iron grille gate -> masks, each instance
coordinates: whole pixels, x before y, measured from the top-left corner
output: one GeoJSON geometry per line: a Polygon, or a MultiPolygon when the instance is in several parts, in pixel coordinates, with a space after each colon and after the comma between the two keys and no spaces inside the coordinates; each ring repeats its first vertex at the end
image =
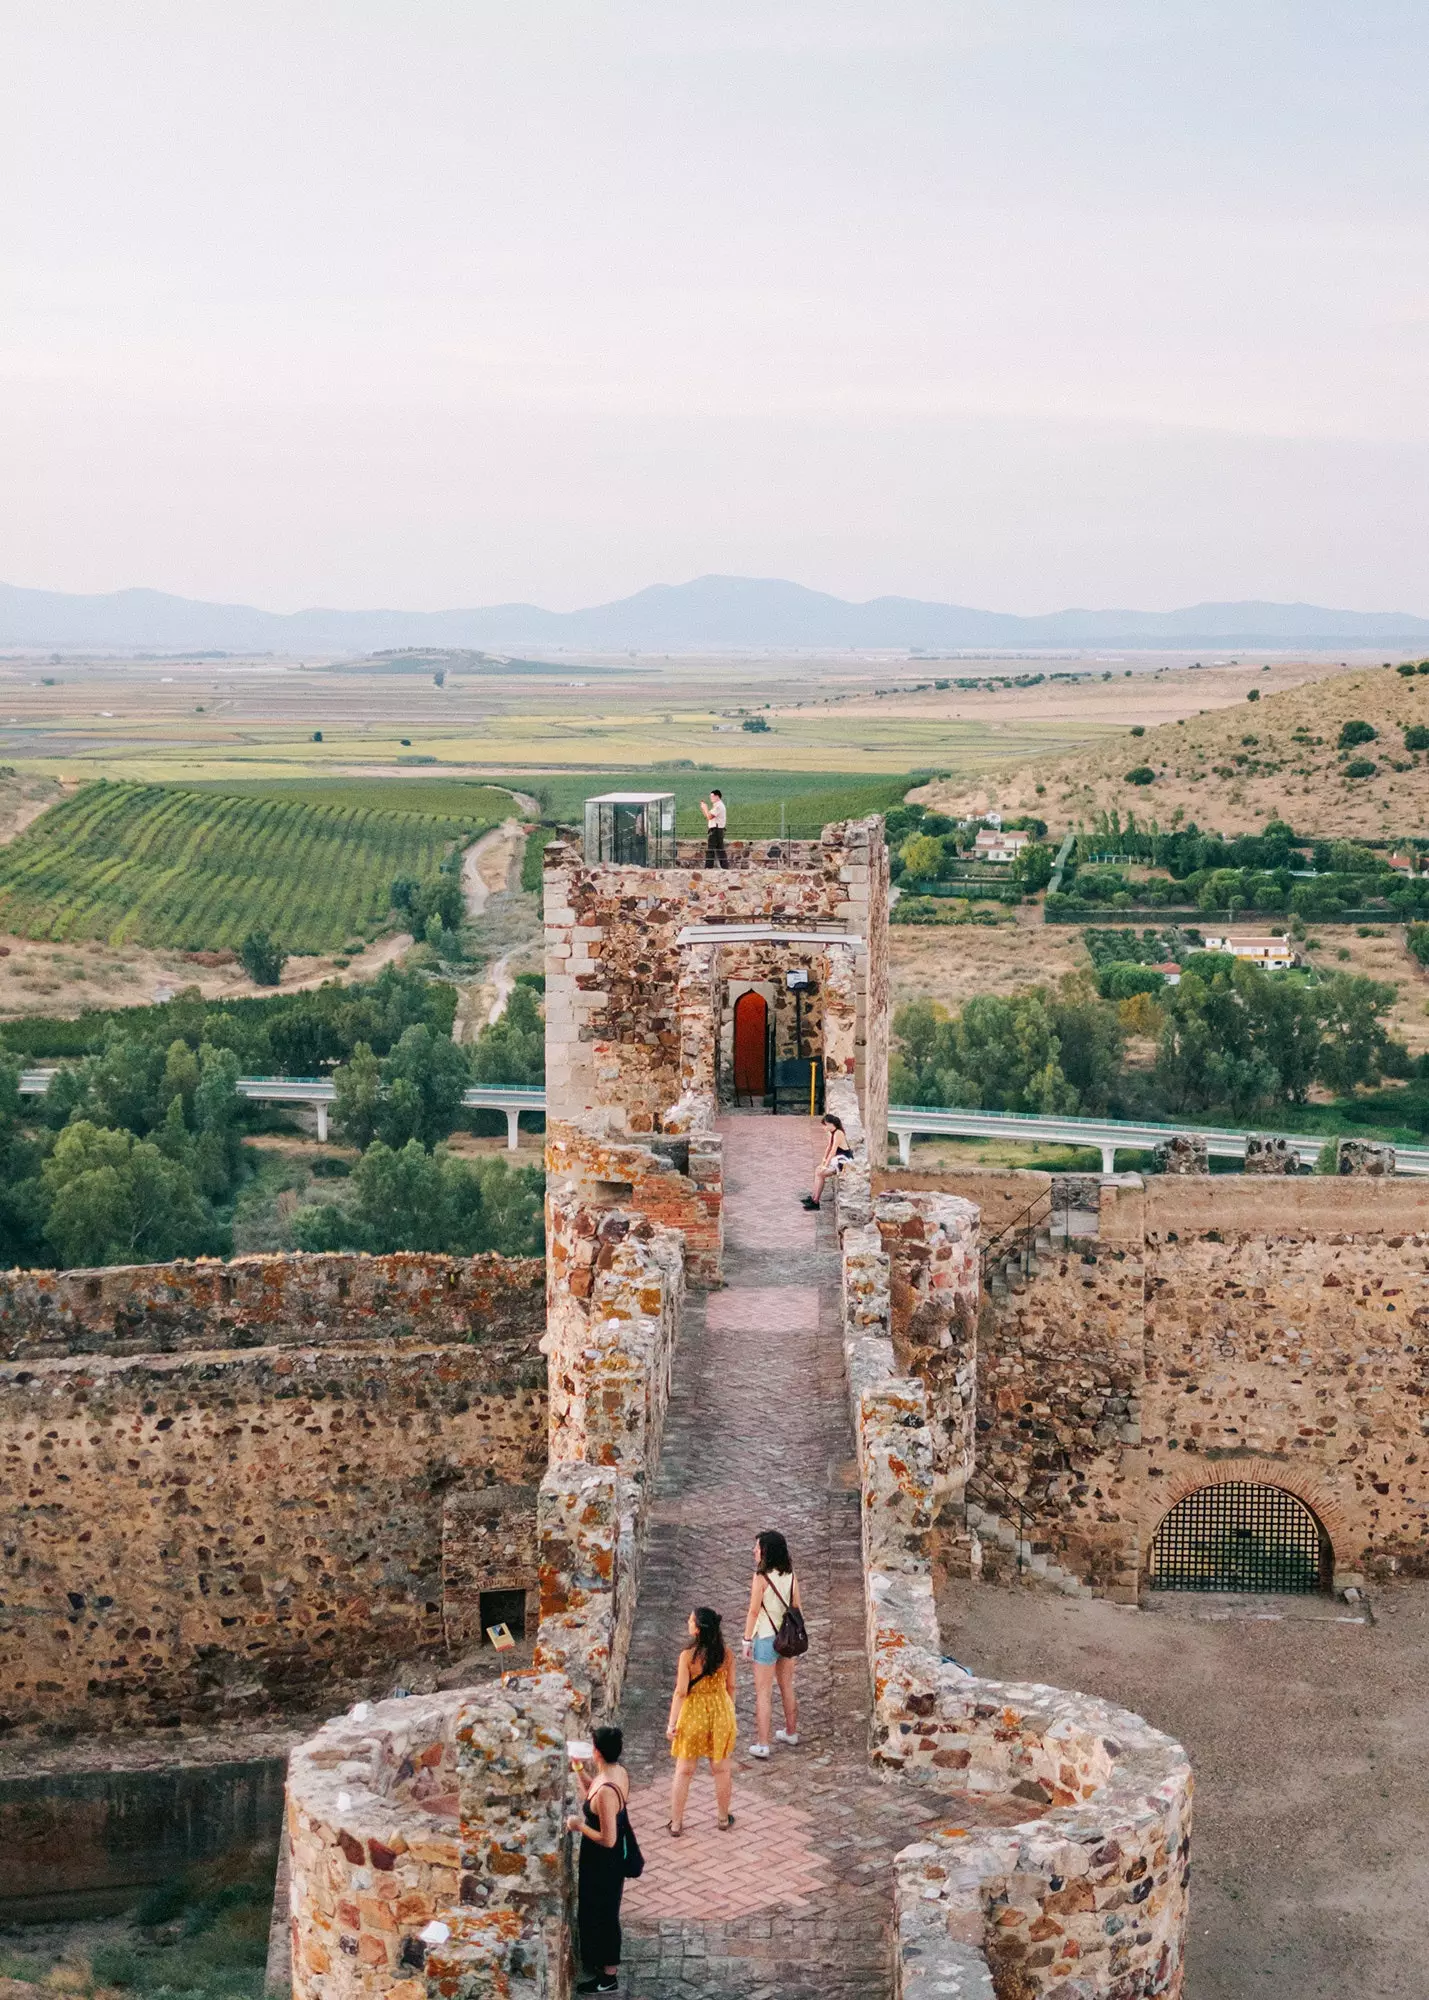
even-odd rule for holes
{"type": "Polygon", "coordinates": [[[1280,1488],[1248,1483],[1227,1483],[1202,1487],[1171,1508],[1153,1539],[1150,1582],[1154,1589],[1178,1590],[1311,1593],[1327,1587],[1328,1547],[1324,1532],[1311,1510],[1292,1494],[1280,1488]]]}

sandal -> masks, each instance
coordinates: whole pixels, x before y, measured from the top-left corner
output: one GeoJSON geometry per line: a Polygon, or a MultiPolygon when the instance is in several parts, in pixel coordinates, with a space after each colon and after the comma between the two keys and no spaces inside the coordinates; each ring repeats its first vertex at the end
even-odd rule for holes
{"type": "Polygon", "coordinates": [[[678,1838],[682,1836],[683,1832],[683,1825],[676,1827],[672,1821],[667,1821],[667,1832],[674,1838],[678,1838]]]}
{"type": "Polygon", "coordinates": [[[732,1812],[723,1820],[717,1820],[716,1825],[718,1830],[724,1831],[732,1828],[735,1822],[735,1817],[732,1812]]]}

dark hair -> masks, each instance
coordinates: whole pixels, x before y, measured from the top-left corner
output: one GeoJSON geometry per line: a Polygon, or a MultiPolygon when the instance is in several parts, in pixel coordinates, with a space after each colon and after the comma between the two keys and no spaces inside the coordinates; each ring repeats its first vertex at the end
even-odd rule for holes
{"type": "Polygon", "coordinates": [[[595,1750],[606,1764],[619,1764],[623,1750],[623,1730],[618,1726],[609,1725],[596,1728],[592,1732],[591,1740],[595,1750]]]}
{"type": "Polygon", "coordinates": [[[725,1664],[726,1648],[722,1633],[722,1621],[719,1613],[708,1607],[697,1607],[694,1612],[697,1630],[693,1645],[693,1654],[698,1655],[704,1675],[713,1675],[725,1664]]]}
{"type": "Polygon", "coordinates": [[[773,1571],[783,1574],[792,1574],[793,1567],[786,1539],[780,1531],[766,1530],[759,1533],[756,1538],[759,1555],[757,1574],[766,1574],[773,1571]]]}
{"type": "Polygon", "coordinates": [[[835,1128],[841,1132],[845,1131],[842,1120],[834,1114],[827,1112],[823,1115],[822,1121],[825,1125],[835,1128]]]}
{"type": "Polygon", "coordinates": [[[723,795],[720,788],[711,788],[711,797],[722,797],[723,795]]]}

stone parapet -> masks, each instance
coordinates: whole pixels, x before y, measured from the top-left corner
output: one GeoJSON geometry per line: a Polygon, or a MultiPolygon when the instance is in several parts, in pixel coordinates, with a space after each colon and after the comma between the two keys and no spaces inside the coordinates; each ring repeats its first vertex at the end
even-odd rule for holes
{"type": "Polygon", "coordinates": [[[73,1354],[113,1355],[210,1351],[277,1346],[322,1347],[414,1337],[527,1350],[539,1338],[543,1307],[543,1270],[540,1258],[510,1259],[492,1254],[463,1258],[433,1254],[284,1254],[108,1268],[0,1272],[0,1360],[50,1359],[73,1354]]]}
{"type": "Polygon", "coordinates": [[[612,1469],[567,1461],[551,1468],[543,1480],[538,1501],[538,1552],[541,1604],[535,1659],[541,1670],[563,1672],[577,1689],[584,1712],[598,1716],[613,1706],[622,1674],[632,1612],[629,1561],[621,1562],[622,1524],[621,1483],[612,1469]]]}
{"type": "Polygon", "coordinates": [[[680,1135],[653,1135],[637,1143],[610,1129],[607,1115],[599,1112],[548,1125],[546,1152],[547,1185],[554,1198],[618,1205],[622,1211],[634,1211],[664,1228],[680,1231],[686,1281],[701,1288],[720,1284],[723,1241],[723,1139],[702,1125],[680,1135]]]}
{"type": "Polygon", "coordinates": [[[557,1997],[566,1989],[565,1848],[562,1823],[568,1788],[565,1742],[572,1692],[557,1676],[510,1675],[499,1687],[359,1705],[293,1752],[289,1772],[286,1837],[290,1855],[293,2000],[427,2000],[428,1994],[501,1993],[500,1983],[458,1985],[463,1946],[477,1958],[480,1942],[507,1971],[530,1965],[543,1980],[530,1991],[557,1997]]]}
{"type": "Polygon", "coordinates": [[[980,1295],[979,1214],[973,1202],[940,1192],[881,1194],[874,1202],[874,1223],[890,1264],[890,1331],[899,1370],[914,1375],[927,1389],[938,1486],[938,1515],[945,1519],[949,1508],[961,1508],[974,1457],[977,1377],[977,1326],[980,1295]]]}
{"type": "MultiPolygon", "coordinates": [[[[1182,1992],[1192,1775],[1181,1747],[1137,1717],[1077,1693],[978,1680],[942,1657],[933,1593],[934,1524],[938,1510],[936,1451],[925,1384],[898,1372],[893,1338],[895,1258],[886,1249],[886,1223],[849,1231],[843,1244],[845,1357],[857,1443],[872,1702],[869,1747],[875,1765],[890,1776],[991,1800],[1026,1802],[1028,1823],[1006,1829],[952,1829],[902,1851],[895,1864],[898,1935],[895,1991],[906,2000],[951,1994],[982,2000],[995,1993],[1023,2000],[1117,2000],[1182,1992]],[[881,1333],[875,1322],[884,1297],[890,1302],[881,1333]]],[[[976,1218],[957,1216],[958,1234],[976,1240],[976,1218]]]]}

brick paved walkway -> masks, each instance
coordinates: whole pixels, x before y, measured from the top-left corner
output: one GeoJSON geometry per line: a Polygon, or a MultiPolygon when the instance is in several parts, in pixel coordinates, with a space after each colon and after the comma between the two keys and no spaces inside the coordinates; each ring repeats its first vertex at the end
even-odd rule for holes
{"type": "Polygon", "coordinates": [[[857,1497],[838,1322],[837,1255],[830,1208],[815,1217],[798,1206],[820,1144],[811,1120],[743,1114],[726,1121],[726,1289],[687,1301],[624,1702],[632,1814],[647,1860],[646,1874],[625,1895],[627,1990],[639,2000],[731,1995],[733,2000],[885,2000],[890,1990],[891,1855],[929,1825],[967,1817],[933,1795],[880,1784],[867,1766],[867,1701],[857,1497]],[[666,1834],[671,1763],[663,1730],[686,1616],[696,1602],[714,1605],[736,1643],[743,1632],[755,1532],[768,1526],[786,1533],[799,1576],[812,1647],[798,1669],[801,1744],[762,1764],[746,1755],[753,1733],[752,1671],[740,1661],[733,1830],[717,1832],[710,1779],[697,1778],[678,1843],[666,1834]]]}

